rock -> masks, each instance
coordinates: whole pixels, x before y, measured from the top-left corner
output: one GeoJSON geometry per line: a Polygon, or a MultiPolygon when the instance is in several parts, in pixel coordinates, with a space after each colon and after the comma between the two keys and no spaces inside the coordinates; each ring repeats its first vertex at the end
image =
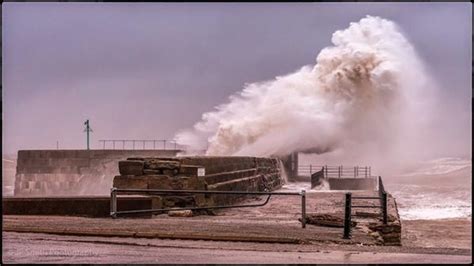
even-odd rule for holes
{"type": "Polygon", "coordinates": [[[185,176],[197,176],[198,174],[198,170],[199,168],[203,168],[202,166],[188,165],[181,165],[181,166],[179,169],[179,174],[185,176]]]}
{"type": "Polygon", "coordinates": [[[119,161],[119,171],[121,175],[137,175],[135,176],[143,175],[144,166],[144,162],[143,161],[133,160],[126,160],[124,161],[119,161]]]}
{"type": "Polygon", "coordinates": [[[174,189],[173,184],[171,183],[173,183],[172,179],[168,176],[164,175],[149,175],[148,178],[148,188],[151,189],[165,189],[170,190],[174,189]]]}
{"type": "Polygon", "coordinates": [[[174,170],[178,171],[178,170],[180,167],[180,162],[178,161],[163,160],[155,159],[148,159],[150,160],[145,160],[145,167],[146,169],[161,170],[174,170]]]}
{"type": "Polygon", "coordinates": [[[168,211],[168,216],[175,217],[192,217],[193,215],[193,214],[192,210],[178,210],[174,211],[168,211]]]}
{"type": "MultiPolygon", "coordinates": [[[[306,223],[321,226],[335,227],[339,227],[343,228],[344,226],[344,221],[345,220],[340,217],[327,214],[308,214],[306,217],[306,223]]],[[[351,227],[356,227],[357,223],[353,221],[351,221],[351,227]]],[[[300,223],[301,222],[301,218],[299,218],[300,223]]]]}
{"type": "Polygon", "coordinates": [[[164,206],[169,207],[186,207],[195,206],[195,201],[194,196],[163,196],[163,202],[164,206]]]}
{"type": "Polygon", "coordinates": [[[170,176],[174,176],[178,174],[178,169],[163,169],[161,170],[164,175],[170,176]]]}
{"type": "Polygon", "coordinates": [[[161,175],[162,173],[162,171],[160,170],[144,169],[143,172],[145,175],[161,175]]]}

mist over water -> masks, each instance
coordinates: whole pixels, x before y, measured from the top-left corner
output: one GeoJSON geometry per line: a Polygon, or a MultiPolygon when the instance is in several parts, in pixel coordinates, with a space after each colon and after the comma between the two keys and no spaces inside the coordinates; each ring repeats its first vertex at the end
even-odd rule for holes
{"type": "Polygon", "coordinates": [[[229,97],[229,102],[217,106],[216,110],[203,114],[202,120],[196,123],[192,129],[179,132],[176,136],[179,144],[186,145],[194,150],[205,149],[207,155],[239,155],[260,156],[283,155],[296,151],[319,154],[336,153],[341,158],[355,155],[369,158],[388,157],[402,157],[400,153],[409,148],[412,156],[418,149],[414,146],[419,140],[412,137],[414,132],[419,133],[430,120],[429,115],[435,88],[414,49],[394,22],[378,17],[367,16],[356,23],[351,23],[348,28],[334,32],[331,39],[334,46],[326,47],[318,53],[315,66],[304,66],[293,73],[277,77],[273,80],[247,84],[242,91],[229,97]]]}

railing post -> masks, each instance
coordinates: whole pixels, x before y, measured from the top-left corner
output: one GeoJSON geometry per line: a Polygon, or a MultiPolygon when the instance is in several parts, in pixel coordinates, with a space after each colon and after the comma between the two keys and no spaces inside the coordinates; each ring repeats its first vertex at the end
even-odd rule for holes
{"type": "Polygon", "coordinates": [[[306,222],[306,199],[305,190],[302,190],[301,192],[302,214],[302,228],[305,228],[306,222]]]}
{"type": "Polygon", "coordinates": [[[111,195],[110,210],[110,214],[113,219],[114,219],[118,216],[116,215],[117,209],[117,204],[116,189],[117,188],[113,187],[111,189],[111,195]]]}
{"type": "Polygon", "coordinates": [[[350,239],[351,223],[351,193],[346,193],[345,196],[345,210],[344,225],[344,229],[343,238],[346,239],[350,239]]]}
{"type": "Polygon", "coordinates": [[[384,190],[382,193],[382,204],[383,220],[383,224],[386,225],[387,223],[388,218],[387,215],[387,194],[384,190]]]}
{"type": "Polygon", "coordinates": [[[312,165],[310,163],[310,177],[312,173],[312,165]]]}
{"type": "Polygon", "coordinates": [[[354,178],[356,178],[356,167],[354,167],[354,178]]]}

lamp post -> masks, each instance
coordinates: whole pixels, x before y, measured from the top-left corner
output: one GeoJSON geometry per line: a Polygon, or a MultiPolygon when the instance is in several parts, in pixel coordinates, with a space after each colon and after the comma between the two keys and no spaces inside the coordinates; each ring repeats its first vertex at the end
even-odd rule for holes
{"type": "Polygon", "coordinates": [[[86,129],[85,127],[84,132],[86,132],[87,136],[87,150],[91,149],[89,147],[89,132],[93,132],[91,128],[90,129],[89,119],[87,119],[84,123],[85,126],[86,124],[86,129]]]}

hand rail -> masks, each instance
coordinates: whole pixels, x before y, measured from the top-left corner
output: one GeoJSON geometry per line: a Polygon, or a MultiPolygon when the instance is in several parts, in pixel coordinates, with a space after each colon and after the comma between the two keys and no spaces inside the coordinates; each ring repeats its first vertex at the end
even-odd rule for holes
{"type": "Polygon", "coordinates": [[[366,177],[364,178],[372,177],[371,172],[371,166],[363,166],[345,167],[341,165],[339,166],[332,166],[324,165],[311,164],[307,165],[298,165],[298,172],[301,173],[308,174],[308,171],[310,176],[318,169],[324,168],[324,178],[332,177],[336,177],[340,178],[351,177],[355,178],[360,177],[366,177]]]}
{"type": "Polygon", "coordinates": [[[154,189],[121,189],[113,187],[111,189],[110,216],[115,219],[120,214],[150,213],[167,211],[186,210],[222,209],[227,208],[257,207],[263,206],[267,204],[272,196],[301,196],[301,202],[302,228],[306,228],[306,194],[305,190],[301,190],[301,192],[260,192],[238,191],[219,191],[197,190],[176,190],[154,189]],[[240,205],[209,206],[205,207],[193,207],[171,208],[140,210],[117,211],[117,193],[148,194],[160,195],[175,194],[202,194],[247,195],[269,195],[263,203],[240,205]]]}
{"type": "Polygon", "coordinates": [[[351,227],[352,208],[380,208],[382,212],[382,216],[383,224],[386,225],[388,221],[387,200],[387,193],[384,188],[382,179],[379,175],[378,180],[378,189],[379,197],[373,197],[365,196],[353,197],[351,193],[345,193],[345,209],[344,222],[344,226],[343,239],[350,239],[351,227]],[[380,200],[380,206],[356,205],[352,205],[352,199],[376,199],[380,200]]]}

